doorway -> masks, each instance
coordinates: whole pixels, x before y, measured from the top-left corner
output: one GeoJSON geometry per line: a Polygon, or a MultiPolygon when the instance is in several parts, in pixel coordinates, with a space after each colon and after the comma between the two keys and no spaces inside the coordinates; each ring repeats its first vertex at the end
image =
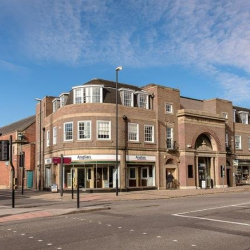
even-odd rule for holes
{"type": "Polygon", "coordinates": [[[198,160],[198,183],[200,188],[213,188],[214,182],[213,184],[213,180],[211,177],[211,164],[210,166],[211,158],[209,157],[199,157],[198,160]]]}

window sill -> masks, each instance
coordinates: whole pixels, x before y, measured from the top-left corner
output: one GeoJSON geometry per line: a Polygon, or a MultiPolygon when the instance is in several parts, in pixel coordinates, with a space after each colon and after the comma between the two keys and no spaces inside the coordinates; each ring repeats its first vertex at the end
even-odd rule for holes
{"type": "Polygon", "coordinates": [[[128,141],[128,143],[133,144],[141,144],[141,142],[137,141],[128,141]]]}
{"type": "Polygon", "coordinates": [[[156,145],[156,143],[154,142],[144,142],[144,144],[149,145],[156,145]]]}

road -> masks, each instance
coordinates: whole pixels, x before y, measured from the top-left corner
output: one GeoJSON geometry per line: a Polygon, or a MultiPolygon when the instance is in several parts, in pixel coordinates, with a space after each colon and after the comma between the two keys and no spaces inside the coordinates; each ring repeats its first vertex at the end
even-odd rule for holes
{"type": "Polygon", "coordinates": [[[215,250],[245,250],[250,249],[250,192],[233,193],[199,196],[186,198],[136,201],[122,201],[110,203],[111,209],[109,210],[50,217],[0,224],[0,249],[26,249],[24,250],[33,249],[86,249],[90,250],[103,249],[124,249],[128,250],[133,249],[153,249],[186,250],[190,249],[215,250]]]}

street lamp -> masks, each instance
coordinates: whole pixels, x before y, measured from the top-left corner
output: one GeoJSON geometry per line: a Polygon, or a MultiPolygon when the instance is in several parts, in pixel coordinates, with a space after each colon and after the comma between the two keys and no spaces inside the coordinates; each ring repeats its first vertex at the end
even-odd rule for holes
{"type": "Polygon", "coordinates": [[[42,110],[41,103],[42,105],[42,100],[38,98],[35,98],[35,100],[39,102],[40,106],[40,122],[39,133],[40,133],[39,140],[40,140],[39,144],[40,142],[39,146],[40,144],[39,149],[39,181],[38,188],[40,192],[41,190],[41,135],[42,131],[41,120],[41,114],[42,110]]]}
{"type": "Polygon", "coordinates": [[[116,71],[116,196],[118,196],[118,85],[117,87],[118,83],[118,72],[122,70],[123,69],[122,66],[120,66],[115,69],[116,71]]]}

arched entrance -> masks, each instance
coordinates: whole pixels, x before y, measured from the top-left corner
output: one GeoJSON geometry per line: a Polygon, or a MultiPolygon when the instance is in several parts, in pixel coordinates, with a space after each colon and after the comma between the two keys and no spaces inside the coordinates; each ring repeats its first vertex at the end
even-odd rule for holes
{"type": "Polygon", "coordinates": [[[213,158],[212,153],[213,155],[213,149],[216,145],[210,135],[205,134],[201,134],[197,139],[195,144],[196,154],[197,171],[196,180],[196,186],[202,188],[213,188],[214,184],[214,171],[213,158]]]}
{"type": "Polygon", "coordinates": [[[173,159],[172,160],[171,158],[166,161],[165,170],[166,190],[167,189],[175,189],[179,187],[178,178],[177,167],[173,159]]]}

